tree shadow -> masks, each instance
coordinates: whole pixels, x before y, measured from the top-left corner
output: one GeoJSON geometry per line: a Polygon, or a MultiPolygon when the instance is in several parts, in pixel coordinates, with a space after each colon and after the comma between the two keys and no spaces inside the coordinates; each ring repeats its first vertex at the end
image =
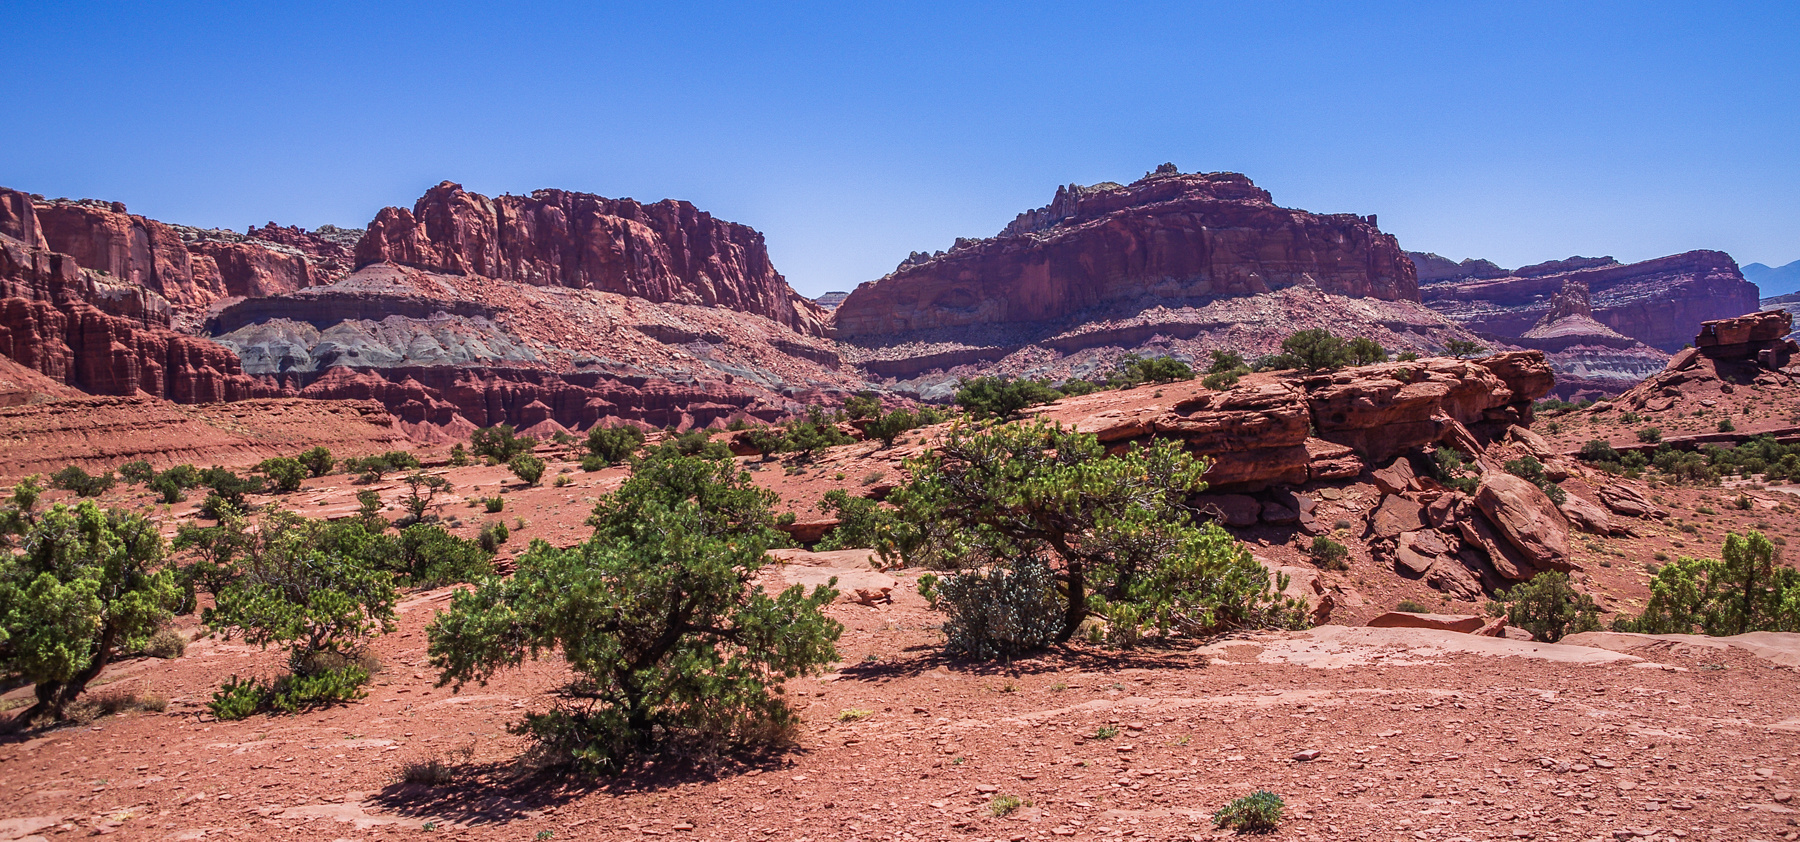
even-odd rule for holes
{"type": "Polygon", "coordinates": [[[1086,672],[1131,669],[1185,669],[1205,665],[1204,657],[1194,654],[1194,640],[1167,645],[1148,644],[1127,651],[1075,643],[1059,644],[1014,660],[983,660],[946,655],[940,647],[921,645],[901,650],[911,655],[846,666],[837,672],[842,679],[875,682],[914,677],[939,668],[969,675],[1014,677],[1062,672],[1073,669],[1086,672]]]}

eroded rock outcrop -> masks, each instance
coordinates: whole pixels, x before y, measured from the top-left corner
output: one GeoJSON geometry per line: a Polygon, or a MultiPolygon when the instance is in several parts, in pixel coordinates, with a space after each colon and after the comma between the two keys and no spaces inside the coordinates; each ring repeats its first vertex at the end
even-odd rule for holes
{"type": "Polygon", "coordinates": [[[771,263],[761,234],[750,227],[717,219],[686,202],[666,200],[649,205],[562,190],[538,190],[527,196],[485,197],[447,181],[429,190],[410,210],[391,206],[380,211],[355,249],[357,267],[384,261],[450,274],[479,276],[534,285],[550,285],[617,293],[651,300],[726,308],[764,316],[804,334],[822,335],[825,318],[819,306],[795,293],[771,263]]]}
{"type": "Polygon", "coordinates": [[[1523,336],[1555,307],[1554,298],[1568,282],[1579,282],[1590,289],[1592,318],[1611,330],[1668,353],[1678,350],[1688,341],[1693,324],[1752,311],[1757,308],[1757,287],[1744,279],[1735,262],[1724,252],[1701,250],[1624,265],[1613,263],[1610,258],[1572,258],[1522,269],[1502,277],[1449,278],[1420,285],[1421,301],[1469,329],[1504,339],[1523,336]]]}
{"type": "Polygon", "coordinates": [[[1658,413],[1671,410],[1691,410],[1706,401],[1714,403],[1744,386],[1792,387],[1797,379],[1784,370],[1800,350],[1800,344],[1787,337],[1792,331],[1792,316],[1787,310],[1768,310],[1726,319],[1703,322],[1692,346],[1674,355],[1663,369],[1616,398],[1614,405],[1635,411],[1658,413]]]}
{"type": "Polygon", "coordinates": [[[1554,394],[1564,399],[1596,398],[1618,394],[1659,371],[1666,365],[1669,355],[1607,327],[1594,317],[1590,290],[1585,281],[1567,276],[1562,286],[1551,298],[1549,311],[1520,336],[1506,340],[1510,344],[1544,351],[1558,377],[1554,394]]]}
{"type": "Polygon", "coordinates": [[[1321,215],[1276,206],[1268,193],[1237,173],[1182,174],[1167,165],[1135,183],[1061,187],[1049,206],[1021,214],[995,238],[959,241],[950,251],[925,257],[916,254],[887,277],[858,286],[833,313],[834,335],[851,341],[940,329],[1057,321],[1094,308],[1129,305],[1135,312],[1158,302],[1173,304],[1221,296],[1252,295],[1298,285],[1314,286],[1329,293],[1386,300],[1417,300],[1415,272],[1391,235],[1380,233],[1373,218],[1346,214],[1321,215]]]}

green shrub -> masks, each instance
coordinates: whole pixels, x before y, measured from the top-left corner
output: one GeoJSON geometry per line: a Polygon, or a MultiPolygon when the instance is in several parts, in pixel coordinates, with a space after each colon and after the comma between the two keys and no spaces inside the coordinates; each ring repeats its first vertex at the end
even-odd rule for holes
{"type": "Polygon", "coordinates": [[[1475,341],[1458,339],[1453,339],[1446,343],[1445,351],[1448,355],[1459,358],[1467,358],[1479,355],[1487,351],[1486,347],[1475,341]]]}
{"type": "Polygon", "coordinates": [[[840,626],[820,613],[836,596],[834,589],[792,587],[773,595],[752,582],[767,562],[766,549],[784,540],[769,509],[776,495],[755,487],[731,460],[652,453],[620,489],[595,505],[593,538],[567,550],[536,541],[509,579],[486,579],[476,590],[459,593],[429,627],[429,654],[443,684],[480,681],[542,653],[558,653],[575,674],[553,710],[530,713],[514,730],[533,739],[542,754],[589,772],[616,773],[642,757],[704,757],[741,747],[780,744],[788,739],[796,719],[776,690],[784,681],[817,672],[835,659],[840,626]]]}
{"type": "Polygon", "coordinates": [[[1225,390],[1234,387],[1240,379],[1240,374],[1234,370],[1229,371],[1208,373],[1202,380],[1202,386],[1210,390],[1225,390]]]}
{"type": "Polygon", "coordinates": [[[1618,462],[1620,458],[1619,452],[1609,443],[1603,440],[1591,439],[1585,443],[1580,450],[1578,456],[1581,460],[1594,463],[1605,462],[1618,462]]]}
{"type": "Polygon", "coordinates": [[[426,473],[420,470],[415,470],[402,478],[401,482],[409,488],[408,495],[401,501],[414,522],[424,519],[434,502],[437,494],[449,491],[453,487],[448,479],[440,475],[426,473]]]}
{"type": "Polygon", "coordinates": [[[951,430],[940,448],[906,463],[910,479],[888,498],[899,510],[877,549],[885,558],[922,559],[930,566],[961,570],[1011,568],[1020,559],[1038,559],[1049,566],[1064,594],[1063,618],[1054,640],[1068,641],[1091,610],[1090,594],[1109,604],[1131,603],[1147,624],[1164,634],[1201,635],[1242,627],[1288,627],[1304,621],[1296,604],[1271,590],[1266,571],[1218,525],[1195,523],[1186,496],[1204,489],[1205,462],[1192,456],[1177,442],[1160,442],[1110,457],[1095,437],[1038,420],[973,432],[960,426],[951,430]]]}
{"type": "Polygon", "coordinates": [[[1352,362],[1357,366],[1388,361],[1388,355],[1386,351],[1379,343],[1365,337],[1355,337],[1348,344],[1346,349],[1352,362]]]}
{"type": "Polygon", "coordinates": [[[269,691],[267,685],[253,678],[241,679],[234,674],[216,691],[207,705],[213,716],[222,721],[234,721],[247,718],[263,708],[269,691]]]}
{"type": "Polygon", "coordinates": [[[529,453],[521,453],[512,457],[507,464],[510,471],[530,486],[534,486],[538,484],[546,468],[544,461],[529,453]]]}
{"type": "Polygon", "coordinates": [[[1348,549],[1345,545],[1326,536],[1315,536],[1306,553],[1316,566],[1328,570],[1347,570],[1348,549]]]}
{"type": "Polygon", "coordinates": [[[962,378],[953,401],[971,415],[978,418],[998,417],[1006,418],[1028,407],[1051,402],[1063,395],[1043,380],[1020,379],[1010,380],[997,377],[986,376],[977,378],[962,378]]]}
{"type": "Polygon", "coordinates": [[[1745,535],[1727,534],[1720,560],[1683,557],[1657,570],[1651,583],[1651,597],[1639,617],[1615,619],[1615,629],[1654,634],[1697,632],[1710,635],[1733,635],[1756,631],[1800,631],[1800,572],[1778,563],[1775,544],[1762,533],[1754,530],[1745,535]]]}
{"type": "Polygon", "coordinates": [[[871,548],[875,546],[888,518],[877,502],[866,498],[852,497],[844,489],[833,489],[826,494],[818,506],[820,511],[834,515],[840,521],[824,536],[815,549],[825,551],[853,548],[871,548]]]}
{"type": "Polygon", "coordinates": [[[490,496],[482,499],[486,513],[498,513],[503,511],[505,502],[504,498],[500,496],[490,496]]]}
{"type": "Polygon", "coordinates": [[[507,542],[510,538],[510,530],[503,521],[497,521],[483,527],[477,538],[477,545],[483,550],[490,553],[496,552],[499,546],[507,542]]]}
{"type": "Polygon", "coordinates": [[[873,391],[864,391],[847,399],[844,408],[844,415],[852,421],[875,418],[882,415],[882,405],[878,396],[873,391]]]}
{"type": "Polygon", "coordinates": [[[1408,613],[1427,614],[1432,613],[1431,608],[1425,605],[1411,599],[1403,599],[1397,605],[1395,610],[1399,612],[1408,613]]]}
{"type": "Polygon", "coordinates": [[[1560,507],[1566,500],[1566,492],[1548,478],[1544,471],[1544,466],[1535,458],[1529,455],[1517,460],[1510,460],[1504,463],[1503,467],[1507,472],[1526,480],[1539,487],[1554,504],[1560,507]]]}
{"type": "Polygon", "coordinates": [[[180,502],[186,499],[185,491],[200,486],[200,471],[191,464],[182,464],[158,473],[149,481],[148,487],[160,495],[162,502],[170,504],[180,502]]]}
{"type": "Polygon", "coordinates": [[[145,655],[163,659],[176,659],[184,656],[187,641],[181,634],[173,629],[163,629],[150,636],[142,650],[145,655]]]}
{"type": "Polygon", "coordinates": [[[1662,435],[1660,428],[1653,426],[1648,426],[1640,429],[1636,431],[1636,438],[1641,442],[1651,444],[1661,443],[1662,435]]]}
{"type": "Polygon", "coordinates": [[[1735,425],[1729,417],[1719,419],[1717,426],[1717,431],[1723,433],[1735,432],[1735,425]]]}
{"type": "Polygon", "coordinates": [[[1215,826],[1222,829],[1232,829],[1240,833],[1273,833],[1283,818],[1284,802],[1278,795],[1268,791],[1257,791],[1251,795],[1233,800],[1212,815],[1215,826]]]}
{"type": "Polygon", "coordinates": [[[1316,328],[1297,331],[1283,340],[1280,361],[1287,364],[1281,366],[1309,371],[1334,370],[1350,364],[1352,360],[1350,349],[1344,340],[1323,329],[1316,328]]]}
{"type": "Polygon", "coordinates": [[[371,677],[368,670],[356,664],[286,675],[272,680],[242,679],[233,674],[208,702],[208,709],[217,718],[224,721],[241,720],[260,712],[292,714],[304,710],[351,702],[364,697],[363,687],[371,677]]]}
{"type": "Polygon", "coordinates": [[[451,449],[449,455],[449,464],[453,467],[463,467],[471,464],[472,460],[467,450],[463,444],[457,442],[451,449]]]}
{"type": "Polygon", "coordinates": [[[1229,372],[1248,371],[1248,364],[1242,355],[1234,351],[1215,349],[1210,352],[1210,363],[1206,373],[1215,374],[1229,372]]]}
{"type": "Polygon", "coordinates": [[[1410,362],[1418,360],[1421,356],[1416,351],[1409,349],[1396,354],[1395,359],[1402,362],[1410,362]]]}
{"type": "Polygon", "coordinates": [[[316,446],[301,453],[297,458],[312,478],[322,477],[330,474],[336,463],[330,450],[322,446],[316,446]]]}
{"type": "Polygon", "coordinates": [[[1026,558],[1009,565],[998,565],[948,576],[935,584],[936,607],[947,614],[943,629],[947,638],[947,651],[979,659],[1009,658],[1056,643],[1063,621],[1064,610],[1048,565],[1036,558],[1026,558]]]}
{"type": "Polygon", "coordinates": [[[1528,581],[1496,593],[1496,601],[1504,606],[1508,624],[1529,631],[1539,641],[1556,642],[1568,634],[1599,630],[1598,606],[1589,595],[1576,591],[1566,573],[1550,571],[1538,574],[1528,581]]]}
{"type": "Polygon", "coordinates": [[[156,524],[139,515],[116,509],[102,509],[90,500],[74,506],[59,504],[40,514],[34,512],[38,488],[28,480],[17,485],[3,524],[7,538],[18,537],[18,551],[0,551],[0,680],[13,687],[17,682],[35,683],[35,704],[14,720],[25,724],[44,714],[62,719],[79,694],[116,656],[141,651],[181,603],[182,592],[175,572],[163,565],[164,545],[156,524]]]}
{"type": "MultiPolygon", "coordinates": [[[[607,466],[617,464],[629,458],[645,441],[645,434],[636,427],[625,425],[603,427],[596,425],[587,432],[585,446],[590,456],[594,457],[607,466]]],[[[586,466],[585,459],[583,465],[585,470],[586,466]]]]}
{"type": "Polygon", "coordinates": [[[1126,354],[1115,369],[1107,378],[1107,385],[1111,388],[1128,388],[1151,383],[1168,383],[1193,379],[1196,375],[1187,362],[1170,356],[1143,358],[1136,354],[1126,354]]]}
{"type": "Polygon", "coordinates": [[[257,465],[255,470],[266,477],[268,486],[281,493],[290,493],[298,490],[308,475],[308,468],[299,459],[283,457],[278,457],[265,460],[257,465]]]}
{"type": "Polygon", "coordinates": [[[52,487],[70,491],[81,497],[96,497],[111,489],[117,483],[114,475],[111,471],[98,475],[91,475],[76,465],[69,465],[51,475],[50,479],[52,487]]]}
{"type": "Polygon", "coordinates": [[[478,542],[458,538],[436,524],[415,524],[400,531],[397,540],[397,551],[393,566],[412,587],[431,588],[458,582],[474,582],[492,573],[492,552],[483,548],[478,542]]]}
{"type": "Polygon", "coordinates": [[[477,456],[493,459],[495,463],[508,463],[517,455],[529,452],[537,446],[538,442],[535,438],[517,436],[512,425],[503,423],[498,425],[478,429],[471,434],[471,450],[477,456]]]}
{"type": "Polygon", "coordinates": [[[892,447],[898,437],[907,431],[919,426],[918,417],[912,412],[905,409],[897,409],[884,415],[873,416],[864,426],[864,432],[869,436],[880,440],[884,447],[892,447]]]}
{"type": "Polygon", "coordinates": [[[1430,467],[1433,477],[1446,486],[1464,494],[1473,495],[1478,487],[1479,479],[1465,474],[1467,470],[1461,453],[1454,448],[1447,446],[1438,446],[1433,453],[1433,460],[1430,467]]]}
{"type": "Polygon", "coordinates": [[[156,473],[148,461],[137,460],[121,465],[118,470],[121,479],[129,484],[142,485],[148,485],[154,478],[156,473]]]}

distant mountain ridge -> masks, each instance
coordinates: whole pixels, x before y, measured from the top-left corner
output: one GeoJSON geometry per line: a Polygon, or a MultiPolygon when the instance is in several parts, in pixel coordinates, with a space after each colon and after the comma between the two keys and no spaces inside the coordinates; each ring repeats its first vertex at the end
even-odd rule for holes
{"type": "Polygon", "coordinates": [[[1739,267],[1746,279],[1757,284],[1764,297],[1775,297],[1800,292],[1800,259],[1778,267],[1773,267],[1760,263],[1752,263],[1739,267]]]}

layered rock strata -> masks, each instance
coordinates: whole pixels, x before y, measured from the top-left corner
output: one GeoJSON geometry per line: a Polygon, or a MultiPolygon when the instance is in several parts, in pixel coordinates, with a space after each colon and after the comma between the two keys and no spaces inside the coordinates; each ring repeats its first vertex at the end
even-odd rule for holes
{"type": "Polygon", "coordinates": [[[410,210],[393,206],[381,210],[355,249],[357,267],[384,261],[449,274],[479,276],[532,285],[551,285],[616,293],[658,302],[696,304],[762,315],[806,335],[822,335],[826,318],[819,306],[795,293],[771,264],[762,235],[750,227],[717,219],[686,202],[667,200],[651,204],[559,190],[538,190],[527,196],[485,197],[447,181],[427,191],[410,210]]]}
{"type": "Polygon", "coordinates": [[[1666,352],[1678,351],[1688,340],[1693,323],[1734,316],[1757,309],[1757,289],[1745,279],[1730,256],[1722,252],[1701,250],[1625,265],[1612,264],[1609,258],[1575,258],[1527,268],[1500,278],[1451,278],[1421,285],[1420,298],[1425,304],[1471,330],[1505,340],[1525,335],[1554,307],[1554,297],[1567,283],[1578,282],[1591,290],[1591,317],[1606,328],[1666,352]]]}
{"type": "Polygon", "coordinates": [[[1544,351],[1557,375],[1555,395],[1566,400],[1591,399],[1618,394],[1659,371],[1666,365],[1669,355],[1607,327],[1594,318],[1590,291],[1585,282],[1568,277],[1560,290],[1552,296],[1549,310],[1528,330],[1518,337],[1507,340],[1508,344],[1544,351]]]}
{"type": "Polygon", "coordinates": [[[1329,293],[1386,300],[1417,300],[1415,272],[1391,235],[1380,233],[1373,218],[1346,214],[1322,215],[1279,207],[1246,177],[1236,173],[1180,174],[1168,165],[1132,184],[1060,187],[1049,206],[1021,214],[995,238],[959,241],[950,251],[928,256],[916,254],[886,277],[857,286],[832,315],[834,336],[854,342],[932,330],[1061,321],[1090,309],[1128,306],[1134,313],[1156,303],[1179,304],[1218,297],[1252,295],[1298,285],[1314,286],[1329,293]]]}

